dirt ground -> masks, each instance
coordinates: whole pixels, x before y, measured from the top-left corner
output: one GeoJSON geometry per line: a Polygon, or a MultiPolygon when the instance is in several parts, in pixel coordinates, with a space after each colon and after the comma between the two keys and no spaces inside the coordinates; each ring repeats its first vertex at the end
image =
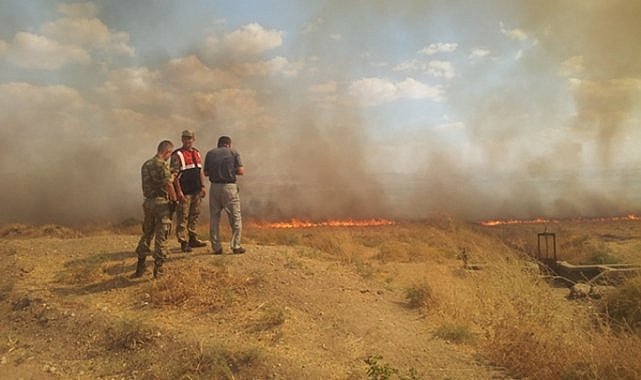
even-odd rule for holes
{"type": "MultiPolygon", "coordinates": [[[[405,293],[393,277],[383,281],[361,275],[350,266],[327,258],[319,251],[303,246],[247,245],[247,254],[214,256],[207,248],[196,249],[187,256],[179,251],[177,243],[172,242],[166,278],[153,281],[150,268],[142,279],[131,279],[136,260],[133,251],[138,238],[134,235],[110,233],[83,235],[62,227],[48,226],[49,230],[31,237],[22,230],[8,231],[0,241],[0,313],[4,322],[0,327],[0,379],[123,379],[176,378],[365,379],[372,370],[397,372],[400,378],[447,379],[482,379],[507,378],[501,370],[479,360],[472,345],[450,343],[434,336],[435,325],[427,315],[408,307],[405,293]],[[378,357],[377,361],[366,363],[366,359],[378,357]]],[[[394,277],[420,276],[422,265],[439,265],[446,271],[461,264],[453,260],[439,263],[427,262],[389,268],[394,277]]]]}

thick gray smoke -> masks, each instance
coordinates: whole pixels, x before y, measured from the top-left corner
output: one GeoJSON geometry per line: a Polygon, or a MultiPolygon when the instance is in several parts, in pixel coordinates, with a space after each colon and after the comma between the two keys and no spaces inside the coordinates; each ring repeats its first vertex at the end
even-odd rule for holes
{"type": "MultiPolygon", "coordinates": [[[[140,165],[153,155],[158,142],[168,138],[178,144],[181,129],[194,129],[201,152],[213,148],[219,135],[230,135],[245,162],[247,175],[239,182],[245,215],[257,219],[398,218],[423,218],[446,212],[470,219],[512,217],[603,215],[641,212],[641,198],[635,195],[641,168],[641,155],[635,152],[641,117],[641,54],[636,41],[641,32],[641,3],[633,1],[571,1],[517,2],[496,0],[480,4],[458,1],[329,1],[315,10],[303,29],[286,32],[254,22],[232,30],[220,26],[194,36],[189,46],[143,49],[139,46],[166,32],[159,26],[176,8],[152,4],[127,8],[111,3],[58,6],[48,22],[28,31],[7,21],[0,37],[0,171],[1,221],[77,223],[111,221],[141,216],[140,165]],[[363,74],[370,67],[387,67],[389,71],[412,58],[398,47],[411,42],[424,46],[441,42],[456,43],[467,64],[449,67],[444,57],[424,66],[438,78],[424,93],[433,92],[431,100],[447,110],[458,140],[448,142],[435,121],[420,121],[412,127],[393,125],[383,134],[376,107],[347,95],[357,79],[376,76],[363,74]],[[32,40],[49,49],[47,62],[32,59],[25,47],[32,40]],[[269,54],[286,40],[290,56],[269,54]],[[384,45],[387,63],[369,54],[384,45]],[[79,25],[92,28],[93,34],[71,33],[79,25]],[[134,42],[128,33],[142,30],[134,42]],[[117,21],[138,18],[138,24],[117,21]]],[[[4,4],[2,10],[8,20],[36,9],[4,4]]],[[[396,80],[397,93],[415,82],[396,80]]]]}

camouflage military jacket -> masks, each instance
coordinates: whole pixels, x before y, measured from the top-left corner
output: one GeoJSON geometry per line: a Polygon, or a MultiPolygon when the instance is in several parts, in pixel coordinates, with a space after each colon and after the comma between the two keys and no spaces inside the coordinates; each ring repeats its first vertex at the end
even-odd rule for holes
{"type": "Polygon", "coordinates": [[[168,199],[168,194],[166,188],[168,184],[172,182],[172,175],[170,171],[168,163],[157,156],[154,157],[146,161],[141,168],[143,197],[148,198],[163,197],[168,199]]]}

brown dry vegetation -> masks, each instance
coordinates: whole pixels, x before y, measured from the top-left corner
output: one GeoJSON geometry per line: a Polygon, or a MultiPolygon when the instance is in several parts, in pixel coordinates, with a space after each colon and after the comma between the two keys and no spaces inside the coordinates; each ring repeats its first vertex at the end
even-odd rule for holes
{"type": "MultiPolygon", "coordinates": [[[[247,255],[212,256],[203,248],[184,258],[173,241],[166,276],[153,282],[149,275],[132,281],[137,225],[129,220],[106,229],[93,226],[78,230],[63,227],[11,225],[0,228],[0,301],[4,323],[0,329],[0,378],[125,378],[129,379],[192,378],[248,379],[252,378],[373,379],[397,378],[454,379],[520,378],[549,379],[641,379],[641,280],[635,277],[599,300],[567,300],[567,289],[550,286],[533,268],[530,256],[536,248],[536,234],[545,228],[539,225],[483,227],[446,218],[431,221],[368,228],[246,229],[247,255]],[[464,248],[481,270],[465,270],[459,257],[464,248]]],[[[621,262],[641,263],[641,223],[621,221],[606,223],[560,223],[548,227],[557,234],[559,258],[573,262],[590,262],[603,257],[621,262]]]]}

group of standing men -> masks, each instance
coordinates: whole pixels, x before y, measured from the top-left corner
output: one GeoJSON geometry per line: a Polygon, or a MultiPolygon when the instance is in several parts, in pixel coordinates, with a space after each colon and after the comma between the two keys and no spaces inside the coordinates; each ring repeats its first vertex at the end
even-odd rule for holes
{"type": "Polygon", "coordinates": [[[176,214],[176,236],[183,252],[191,252],[192,248],[205,247],[206,243],[198,239],[196,230],[200,212],[200,202],[207,194],[205,176],[209,179],[210,240],[212,245],[213,254],[223,254],[223,249],[220,241],[219,230],[221,211],[226,212],[232,230],[231,247],[233,254],[241,254],[246,251],[241,245],[241,235],[242,227],[239,192],[236,182],[237,176],[244,174],[244,168],[238,152],[231,147],[231,138],[222,135],[218,140],[217,147],[206,153],[204,164],[199,151],[194,147],[195,135],[192,130],[184,130],[181,135],[182,147],[175,150],[172,141],[163,140],[158,146],[156,155],[144,163],[141,169],[144,219],[142,228],[143,232],[136,249],[138,260],[134,277],[141,277],[146,270],[145,257],[151,252],[154,259],[153,277],[157,277],[163,273],[163,264],[167,258],[167,243],[172,227],[174,210],[176,214]],[[153,254],[151,250],[152,240],[155,240],[153,254]]]}

